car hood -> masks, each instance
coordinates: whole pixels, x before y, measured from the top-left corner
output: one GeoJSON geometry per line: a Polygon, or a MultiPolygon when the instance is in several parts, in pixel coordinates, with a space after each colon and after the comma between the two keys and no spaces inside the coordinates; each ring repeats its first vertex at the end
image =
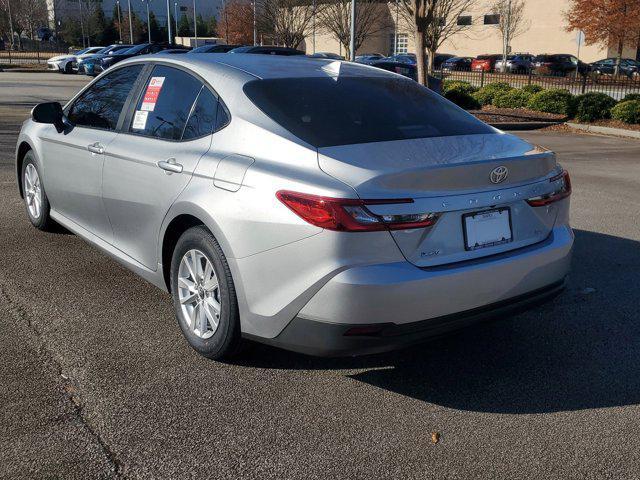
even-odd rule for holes
{"type": "Polygon", "coordinates": [[[532,145],[518,137],[500,132],[501,133],[436,137],[328,147],[318,149],[320,168],[326,173],[353,187],[361,198],[415,198],[495,189],[496,185],[490,182],[490,172],[500,166],[507,166],[509,174],[499,187],[525,184],[541,178],[553,171],[556,167],[555,155],[551,152],[532,145]]]}

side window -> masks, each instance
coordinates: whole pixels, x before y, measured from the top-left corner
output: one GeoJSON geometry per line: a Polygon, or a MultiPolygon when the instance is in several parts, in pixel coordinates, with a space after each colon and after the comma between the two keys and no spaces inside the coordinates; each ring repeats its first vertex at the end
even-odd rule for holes
{"type": "Polygon", "coordinates": [[[137,104],[131,126],[131,131],[142,135],[171,140],[180,140],[195,100],[202,87],[202,83],[187,73],[174,68],[163,66],[156,66],[143,89],[143,93],[137,104]]]}
{"type": "Polygon", "coordinates": [[[187,140],[197,138],[206,135],[211,134],[214,130],[216,122],[216,114],[218,106],[218,100],[207,87],[203,87],[198,97],[185,128],[182,138],[182,140],[187,140]]]}
{"type": "Polygon", "coordinates": [[[227,126],[231,119],[230,114],[222,101],[218,102],[217,110],[216,123],[214,131],[217,131],[227,126]]]}
{"type": "Polygon", "coordinates": [[[138,76],[142,70],[142,64],[118,69],[104,76],[85,91],[71,106],[66,113],[68,118],[75,126],[112,130],[116,128],[121,111],[128,96],[138,76]]]}

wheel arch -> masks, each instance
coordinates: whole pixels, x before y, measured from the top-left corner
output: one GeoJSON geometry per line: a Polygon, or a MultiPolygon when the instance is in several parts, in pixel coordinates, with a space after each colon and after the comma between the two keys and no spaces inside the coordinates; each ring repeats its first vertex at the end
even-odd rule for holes
{"type": "Polygon", "coordinates": [[[19,191],[21,198],[24,198],[24,194],[21,176],[24,159],[26,155],[29,151],[35,151],[29,142],[23,140],[19,145],[17,149],[16,158],[16,177],[18,181],[18,185],[19,191]]]}

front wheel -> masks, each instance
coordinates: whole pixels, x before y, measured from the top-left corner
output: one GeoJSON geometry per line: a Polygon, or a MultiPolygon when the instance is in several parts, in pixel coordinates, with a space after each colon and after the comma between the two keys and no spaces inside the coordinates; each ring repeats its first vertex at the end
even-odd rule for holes
{"type": "Polygon", "coordinates": [[[235,290],[227,260],[219,245],[211,233],[205,227],[199,226],[188,230],[180,237],[174,250],[171,266],[171,290],[176,316],[181,329],[190,346],[203,356],[212,359],[222,359],[231,357],[239,351],[241,342],[240,322],[235,290]]]}
{"type": "Polygon", "coordinates": [[[37,228],[44,231],[50,231],[54,229],[54,222],[50,217],[50,207],[48,199],[33,153],[30,151],[24,156],[21,175],[23,196],[28,217],[32,224],[37,228]]]}

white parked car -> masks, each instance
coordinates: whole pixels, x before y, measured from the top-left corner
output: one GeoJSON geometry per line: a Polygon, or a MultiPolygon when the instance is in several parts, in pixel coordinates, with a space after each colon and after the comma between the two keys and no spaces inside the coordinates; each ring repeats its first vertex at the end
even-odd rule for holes
{"type": "Polygon", "coordinates": [[[47,62],[48,70],[58,71],[62,73],[72,73],[73,62],[77,61],[77,59],[86,57],[99,53],[104,47],[102,46],[91,47],[86,48],[70,55],[62,55],[50,58],[47,62]]]}

